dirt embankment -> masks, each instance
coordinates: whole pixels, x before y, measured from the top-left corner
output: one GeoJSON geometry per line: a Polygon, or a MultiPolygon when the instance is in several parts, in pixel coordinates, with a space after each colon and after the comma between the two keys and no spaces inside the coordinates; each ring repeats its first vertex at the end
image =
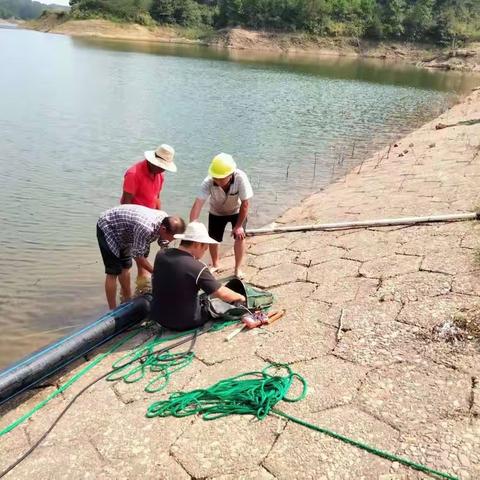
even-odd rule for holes
{"type": "Polygon", "coordinates": [[[63,21],[51,15],[49,15],[28,23],[27,27],[39,31],[76,36],[94,37],[125,40],[185,43],[197,43],[196,41],[181,37],[173,28],[165,27],[147,27],[142,25],[130,23],[118,23],[102,19],[80,20],[69,20],[63,21]]]}
{"type": "Polygon", "coordinates": [[[467,48],[451,50],[428,46],[397,42],[382,42],[366,41],[353,38],[333,38],[315,37],[303,34],[283,34],[242,30],[244,29],[232,29],[219,32],[217,36],[211,43],[229,48],[266,50],[290,53],[305,53],[324,56],[353,56],[406,61],[423,67],[471,71],[480,71],[480,43],[471,44],[467,48]]]}
{"type": "Polygon", "coordinates": [[[27,24],[27,28],[47,32],[77,36],[85,36],[127,40],[198,44],[231,49],[293,54],[308,54],[314,56],[340,56],[363,57],[405,61],[426,68],[480,72],[480,42],[473,43],[462,49],[442,49],[437,47],[397,42],[379,42],[367,41],[351,38],[330,38],[316,37],[302,33],[278,33],[246,30],[240,28],[226,29],[191,38],[191,33],[178,28],[153,26],[149,27],[130,23],[117,23],[102,19],[80,20],[70,20],[64,15],[48,15],[27,24]]]}
{"type": "Polygon", "coordinates": [[[6,19],[0,18],[0,25],[10,25],[23,26],[23,24],[26,23],[22,20],[20,20],[13,18],[6,19]]]}

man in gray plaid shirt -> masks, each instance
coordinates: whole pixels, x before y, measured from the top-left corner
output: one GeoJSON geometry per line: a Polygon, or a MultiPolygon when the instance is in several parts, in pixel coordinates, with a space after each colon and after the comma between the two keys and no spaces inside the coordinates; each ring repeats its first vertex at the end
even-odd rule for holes
{"type": "Polygon", "coordinates": [[[182,234],[185,230],[185,223],[182,218],[174,216],[168,216],[165,212],[133,204],[127,204],[112,208],[102,213],[97,223],[97,238],[105,268],[106,279],[105,284],[105,291],[108,304],[110,309],[116,308],[117,278],[120,284],[123,298],[127,300],[131,298],[130,269],[132,265],[132,257],[136,259],[143,268],[149,272],[153,273],[153,267],[145,256],[145,252],[149,249],[151,243],[156,240],[163,243],[172,241],[175,234],[182,234]]]}

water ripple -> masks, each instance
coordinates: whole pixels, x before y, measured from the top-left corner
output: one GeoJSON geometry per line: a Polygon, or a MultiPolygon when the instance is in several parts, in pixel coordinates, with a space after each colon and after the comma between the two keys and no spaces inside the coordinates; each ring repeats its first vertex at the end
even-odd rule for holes
{"type": "Polygon", "coordinates": [[[430,74],[414,69],[402,69],[349,60],[264,60],[239,58],[237,62],[225,61],[227,54],[149,46],[148,54],[134,51],[145,47],[128,44],[83,42],[65,37],[18,30],[0,30],[0,65],[9,65],[0,76],[0,152],[1,250],[0,261],[0,324],[4,337],[23,345],[15,350],[2,340],[0,364],[34,345],[18,338],[27,332],[42,332],[89,319],[103,310],[103,268],[96,243],[95,223],[100,212],[119,202],[123,172],[147,150],[164,141],[175,145],[179,170],[175,175],[167,174],[162,200],[166,211],[186,216],[212,156],[220,151],[232,152],[241,168],[249,172],[255,192],[250,225],[263,225],[310,192],[319,190],[332,180],[332,165],[345,156],[343,164],[335,169],[336,176],[354,166],[368,153],[435,115],[449,103],[450,90],[470,87],[465,78],[454,74],[430,74]],[[319,159],[313,179],[314,158],[319,159]],[[345,153],[355,150],[353,158],[345,153]]]}

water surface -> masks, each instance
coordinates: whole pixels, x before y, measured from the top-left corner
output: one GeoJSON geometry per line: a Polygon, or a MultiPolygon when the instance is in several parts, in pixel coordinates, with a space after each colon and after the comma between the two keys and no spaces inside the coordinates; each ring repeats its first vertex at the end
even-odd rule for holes
{"type": "Polygon", "coordinates": [[[382,146],[442,111],[455,95],[472,87],[479,80],[467,75],[420,70],[406,66],[353,59],[274,56],[180,46],[78,39],[17,29],[0,29],[0,198],[1,202],[0,259],[0,367],[94,317],[104,310],[103,271],[95,236],[95,224],[100,212],[118,203],[124,169],[142,158],[142,152],[164,142],[174,145],[179,172],[167,176],[162,198],[165,210],[186,216],[212,156],[221,151],[233,154],[241,168],[248,172],[256,194],[249,225],[263,225],[308,194],[332,181],[332,163],[344,157],[342,170],[335,168],[335,176],[361,161],[368,152],[382,146]],[[315,157],[318,163],[313,178],[315,157]]]}

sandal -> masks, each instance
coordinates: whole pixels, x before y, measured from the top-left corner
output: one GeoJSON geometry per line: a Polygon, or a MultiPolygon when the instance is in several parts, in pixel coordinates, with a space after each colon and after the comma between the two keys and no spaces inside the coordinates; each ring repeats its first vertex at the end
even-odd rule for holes
{"type": "Polygon", "coordinates": [[[240,280],[244,279],[245,278],[245,274],[241,270],[237,270],[239,271],[235,272],[234,276],[240,280]]]}

